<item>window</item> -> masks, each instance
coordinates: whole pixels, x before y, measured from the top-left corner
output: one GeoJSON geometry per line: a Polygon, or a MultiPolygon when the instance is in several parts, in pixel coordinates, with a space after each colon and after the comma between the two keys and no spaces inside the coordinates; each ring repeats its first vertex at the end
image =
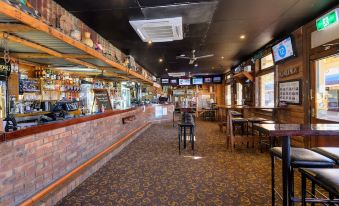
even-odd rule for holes
{"type": "Polygon", "coordinates": [[[237,105],[243,105],[242,98],[243,95],[242,94],[243,87],[241,83],[236,83],[236,88],[237,94],[236,92],[237,96],[237,105]]]}
{"type": "Polygon", "coordinates": [[[333,56],[317,61],[316,64],[316,106],[316,117],[320,119],[335,121],[339,122],[339,56],[333,56]]]}
{"type": "Polygon", "coordinates": [[[232,97],[231,90],[231,85],[229,84],[225,86],[225,105],[230,105],[232,104],[231,97],[232,97]]]}
{"type": "Polygon", "coordinates": [[[261,59],[261,70],[268,68],[274,65],[273,57],[271,53],[269,55],[265,56],[262,58],[261,59]]]}
{"type": "Polygon", "coordinates": [[[270,107],[274,107],[274,72],[273,72],[266,74],[259,77],[260,87],[259,85],[260,95],[260,106],[270,107]]]}

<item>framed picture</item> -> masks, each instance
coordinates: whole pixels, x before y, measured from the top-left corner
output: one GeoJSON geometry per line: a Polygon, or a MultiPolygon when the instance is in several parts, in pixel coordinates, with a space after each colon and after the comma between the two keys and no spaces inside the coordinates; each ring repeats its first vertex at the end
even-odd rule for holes
{"type": "Polygon", "coordinates": [[[300,79],[298,80],[291,80],[287,81],[279,82],[279,102],[285,102],[288,104],[294,104],[298,105],[301,104],[302,100],[302,88],[301,81],[300,79]]]}

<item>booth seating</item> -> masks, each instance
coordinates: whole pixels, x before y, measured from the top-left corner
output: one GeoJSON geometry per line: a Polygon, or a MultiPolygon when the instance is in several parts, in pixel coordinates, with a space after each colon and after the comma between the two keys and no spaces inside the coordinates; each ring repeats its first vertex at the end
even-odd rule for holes
{"type": "MultiPolygon", "coordinates": [[[[291,171],[292,169],[291,176],[291,188],[289,188],[290,193],[292,198],[294,195],[294,168],[332,168],[335,164],[335,162],[331,159],[324,156],[311,150],[306,149],[302,148],[291,148],[291,167],[292,165],[291,171]]],[[[271,163],[272,185],[272,205],[274,205],[275,199],[275,192],[276,194],[275,185],[275,158],[279,158],[282,159],[282,148],[280,147],[274,147],[270,149],[271,159],[271,163]]]]}
{"type": "Polygon", "coordinates": [[[188,133],[189,135],[189,140],[191,143],[193,154],[194,156],[194,148],[195,128],[195,120],[194,115],[188,113],[184,113],[181,115],[181,119],[178,124],[178,138],[179,150],[179,154],[181,154],[181,141],[183,141],[183,146],[185,150],[186,147],[186,140],[188,133]]]}
{"type": "Polygon", "coordinates": [[[306,206],[306,203],[324,203],[332,205],[337,204],[339,204],[339,169],[337,168],[324,169],[324,168],[320,169],[310,168],[300,168],[299,171],[301,172],[302,176],[302,206],[306,206]],[[315,185],[318,185],[329,193],[329,199],[320,198],[315,198],[314,193],[315,195],[315,185]],[[313,197],[311,198],[306,198],[306,181],[307,179],[311,180],[312,184],[312,193],[313,197]]]}

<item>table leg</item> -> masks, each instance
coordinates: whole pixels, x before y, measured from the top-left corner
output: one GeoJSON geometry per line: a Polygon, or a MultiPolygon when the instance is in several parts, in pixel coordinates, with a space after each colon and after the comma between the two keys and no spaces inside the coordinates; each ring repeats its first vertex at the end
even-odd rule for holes
{"type": "Polygon", "coordinates": [[[184,125],[183,129],[184,127],[184,150],[186,147],[186,134],[187,136],[186,131],[186,127],[184,125]]]}
{"type": "Polygon", "coordinates": [[[291,172],[291,168],[290,145],[290,136],[285,136],[287,137],[283,137],[282,142],[282,167],[283,187],[283,206],[287,206],[291,205],[290,190],[291,192],[291,177],[290,179],[291,172]]]}
{"type": "Polygon", "coordinates": [[[179,156],[181,152],[181,128],[182,127],[178,126],[178,138],[179,152],[179,156]]]}

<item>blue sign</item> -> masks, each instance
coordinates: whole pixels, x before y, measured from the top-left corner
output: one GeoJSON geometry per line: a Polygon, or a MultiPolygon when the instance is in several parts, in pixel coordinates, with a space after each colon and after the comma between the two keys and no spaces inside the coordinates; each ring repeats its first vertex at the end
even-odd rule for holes
{"type": "Polygon", "coordinates": [[[326,75],[325,78],[325,85],[335,85],[339,84],[339,74],[329,74],[331,75],[326,75]]]}
{"type": "Polygon", "coordinates": [[[285,57],[286,53],[286,47],[284,45],[280,45],[279,50],[278,48],[278,53],[281,58],[285,57]]]}

